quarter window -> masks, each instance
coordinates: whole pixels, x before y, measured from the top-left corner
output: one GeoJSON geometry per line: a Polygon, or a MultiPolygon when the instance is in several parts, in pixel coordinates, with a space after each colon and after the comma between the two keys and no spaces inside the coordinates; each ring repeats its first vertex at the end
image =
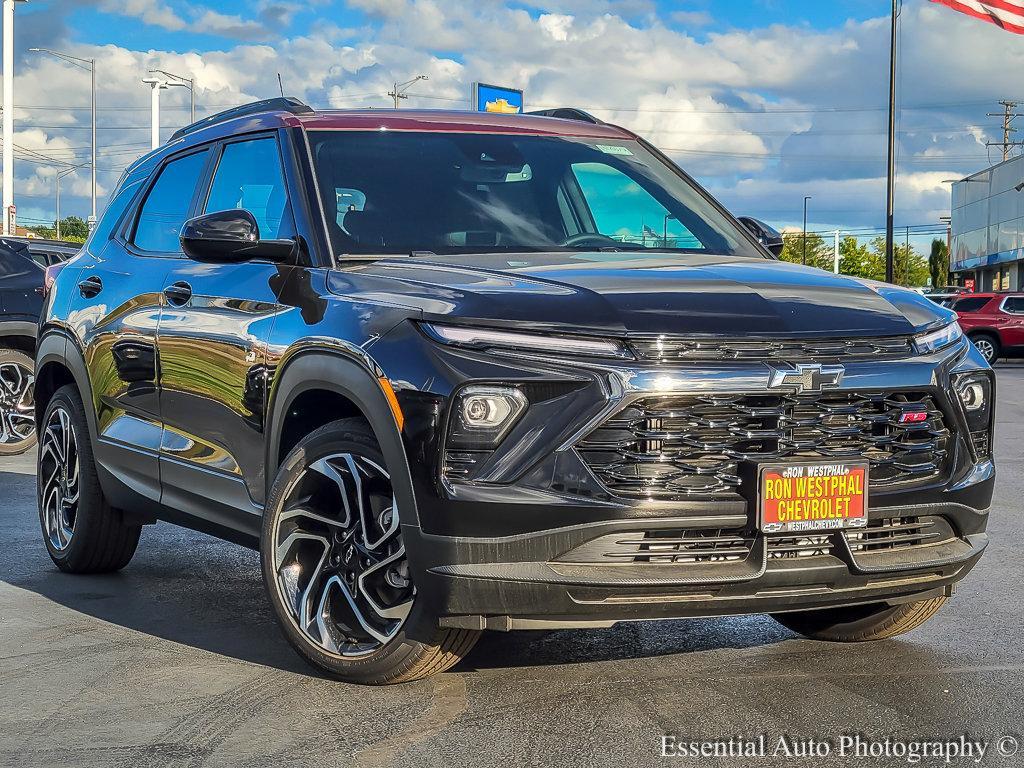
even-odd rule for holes
{"type": "Polygon", "coordinates": [[[1019,297],[1007,297],[1003,305],[1004,311],[1015,314],[1024,314],[1024,297],[1017,296],[1019,297]]]}
{"type": "Polygon", "coordinates": [[[281,235],[288,205],[287,190],[276,139],[272,138],[231,143],[225,147],[216,172],[205,209],[206,213],[236,209],[243,209],[251,213],[257,221],[261,239],[278,239],[281,235]]]}
{"type": "Polygon", "coordinates": [[[960,299],[954,304],[953,309],[958,312],[976,312],[986,305],[991,300],[987,297],[971,297],[960,299]]]}
{"type": "Polygon", "coordinates": [[[137,221],[133,244],[141,250],[155,252],[180,252],[180,231],[189,214],[196,187],[206,161],[208,151],[204,150],[173,161],[164,166],[143,204],[137,221]]]}

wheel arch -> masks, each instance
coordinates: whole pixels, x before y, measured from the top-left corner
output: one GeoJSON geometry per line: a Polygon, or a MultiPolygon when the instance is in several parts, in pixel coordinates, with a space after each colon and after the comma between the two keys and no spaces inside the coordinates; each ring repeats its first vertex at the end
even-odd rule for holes
{"type": "Polygon", "coordinates": [[[390,402],[379,381],[383,375],[373,361],[363,352],[329,348],[315,348],[297,352],[282,362],[274,379],[269,398],[265,462],[268,499],[281,459],[282,447],[287,444],[289,418],[292,414],[293,406],[303,398],[315,397],[319,391],[335,405],[344,404],[341,410],[327,410],[320,424],[349,416],[363,417],[372,429],[387,463],[395,493],[406,524],[419,525],[418,514],[407,456],[390,402]]]}
{"type": "Polygon", "coordinates": [[[43,331],[38,341],[36,353],[35,395],[37,431],[42,421],[42,417],[49,402],[55,392],[66,384],[75,384],[84,405],[91,438],[96,441],[96,416],[91,406],[92,398],[85,359],[77,344],[62,329],[48,329],[43,331]]]}

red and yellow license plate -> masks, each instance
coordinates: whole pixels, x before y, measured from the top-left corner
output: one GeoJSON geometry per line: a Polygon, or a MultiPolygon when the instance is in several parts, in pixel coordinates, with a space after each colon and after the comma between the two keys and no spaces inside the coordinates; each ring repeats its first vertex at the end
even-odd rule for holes
{"type": "Polygon", "coordinates": [[[789,532],[796,533],[859,527],[867,525],[868,464],[864,463],[833,462],[811,464],[805,463],[761,465],[759,475],[759,520],[761,530],[767,533],[789,532]]]}

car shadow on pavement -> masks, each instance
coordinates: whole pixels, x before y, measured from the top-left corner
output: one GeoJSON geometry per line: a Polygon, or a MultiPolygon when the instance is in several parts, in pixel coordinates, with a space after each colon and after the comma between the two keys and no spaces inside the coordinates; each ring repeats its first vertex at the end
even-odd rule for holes
{"type": "MultiPolygon", "coordinates": [[[[65,574],[56,569],[45,552],[35,515],[34,477],[0,471],[0,488],[10,489],[17,498],[15,518],[0,521],[0,533],[8,550],[0,555],[0,580],[74,611],[120,627],[223,656],[288,671],[315,676],[287,644],[272,617],[261,582],[258,555],[250,550],[165,523],[145,527],[135,558],[121,573],[87,576],[65,574]]],[[[452,671],[493,670],[650,658],[727,649],[745,649],[781,643],[796,636],[766,616],[623,623],[608,629],[485,633],[477,647],[452,671]]]]}

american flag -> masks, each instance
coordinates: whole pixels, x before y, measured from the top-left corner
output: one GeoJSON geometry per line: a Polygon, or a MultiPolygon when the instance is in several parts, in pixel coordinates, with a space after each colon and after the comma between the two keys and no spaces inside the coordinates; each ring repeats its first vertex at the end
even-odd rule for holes
{"type": "Polygon", "coordinates": [[[1008,31],[1018,34],[1024,34],[1024,0],[932,0],[955,10],[983,20],[996,25],[1008,31]]]}

